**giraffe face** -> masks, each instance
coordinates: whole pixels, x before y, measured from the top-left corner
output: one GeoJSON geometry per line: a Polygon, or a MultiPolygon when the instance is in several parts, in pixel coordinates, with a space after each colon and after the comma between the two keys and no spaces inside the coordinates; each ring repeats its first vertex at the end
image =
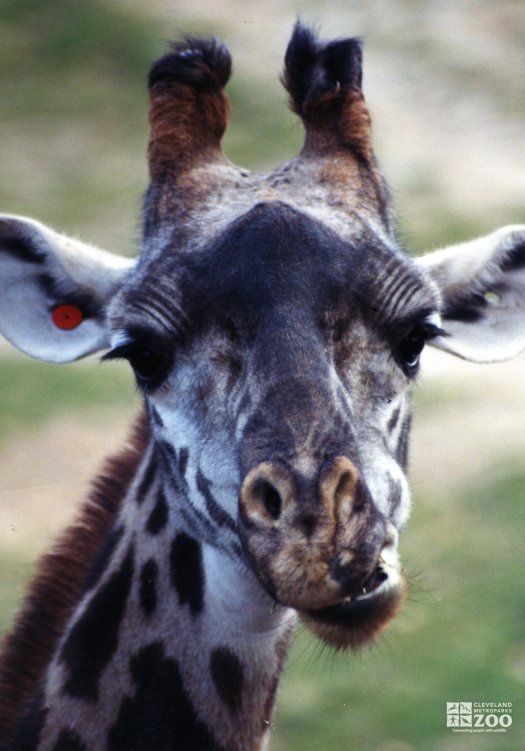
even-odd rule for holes
{"type": "MultiPolygon", "coordinates": [[[[355,38],[323,43],[298,23],[287,50],[283,78],[293,108],[306,127],[302,153],[266,176],[236,168],[223,157],[219,143],[227,124],[228,106],[224,90],[232,66],[227,49],[215,41],[187,39],[154,64],[149,79],[151,98],[149,160],[151,182],[146,196],[142,250],[136,264],[66,237],[31,219],[0,214],[0,331],[23,352],[50,362],[68,362],[111,346],[109,357],[127,357],[145,394],[155,445],[136,491],[142,501],[153,483],[162,487],[144,528],[153,535],[169,523],[178,529],[170,550],[170,565],[180,601],[197,614],[203,609],[200,542],[206,544],[206,593],[238,590],[241,571],[248,582],[240,600],[267,612],[268,596],[284,607],[294,608],[313,631],[336,647],[356,647],[376,636],[401,606],[406,590],[397,553],[398,533],[409,513],[406,473],[411,388],[425,342],[475,362],[502,361],[525,349],[523,302],[525,298],[524,227],[512,225],[471,242],[408,261],[395,244],[389,195],[372,153],[370,122],[361,87],[361,47],[355,38]],[[442,313],[446,332],[440,330],[438,311],[442,313]],[[64,308],[76,314],[64,322],[64,308]],[[194,594],[188,579],[199,581],[194,594]]],[[[149,612],[152,598],[144,588],[142,608],[149,612]]],[[[148,579],[156,563],[142,569],[148,579]]]]}
{"type": "Polygon", "coordinates": [[[353,242],[341,239],[325,225],[279,201],[259,204],[232,223],[218,238],[187,254],[174,254],[169,245],[142,266],[118,295],[111,312],[114,352],[129,359],[150,405],[153,430],[174,482],[170,495],[178,521],[189,533],[225,547],[249,565],[268,593],[280,604],[298,609],[313,628],[330,641],[343,646],[357,644],[373,635],[391,616],[404,598],[404,586],[397,555],[397,532],[409,512],[409,492],[405,474],[410,413],[409,396],[420,349],[435,330],[435,291],[409,260],[360,227],[353,242]]]}

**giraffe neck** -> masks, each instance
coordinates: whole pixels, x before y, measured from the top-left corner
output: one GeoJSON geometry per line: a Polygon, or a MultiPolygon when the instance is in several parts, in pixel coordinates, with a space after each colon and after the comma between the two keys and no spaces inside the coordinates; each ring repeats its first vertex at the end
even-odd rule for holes
{"type": "Polygon", "coordinates": [[[148,449],[119,515],[94,568],[89,587],[76,608],[47,671],[40,707],[40,738],[37,751],[59,751],[66,748],[84,751],[185,748],[219,751],[254,751],[264,747],[269,733],[276,691],[294,624],[293,612],[276,606],[246,566],[219,547],[196,539],[177,525],[174,505],[153,470],[152,447],[148,449]]]}

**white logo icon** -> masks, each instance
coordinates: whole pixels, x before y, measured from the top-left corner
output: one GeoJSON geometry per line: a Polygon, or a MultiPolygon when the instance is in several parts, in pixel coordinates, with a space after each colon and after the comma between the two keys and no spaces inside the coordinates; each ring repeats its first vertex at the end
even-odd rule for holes
{"type": "Polygon", "coordinates": [[[453,732],[476,733],[504,733],[512,724],[512,702],[474,702],[455,701],[446,703],[446,724],[453,732]]]}

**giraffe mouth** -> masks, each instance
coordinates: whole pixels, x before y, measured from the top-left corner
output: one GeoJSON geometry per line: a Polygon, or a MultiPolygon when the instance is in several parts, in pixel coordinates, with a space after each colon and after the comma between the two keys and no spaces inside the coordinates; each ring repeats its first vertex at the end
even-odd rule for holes
{"type": "Polygon", "coordinates": [[[360,588],[361,591],[355,594],[353,599],[351,596],[349,600],[357,600],[369,596],[377,591],[385,581],[389,579],[388,573],[384,569],[381,563],[379,563],[367,579],[361,583],[360,588]]]}
{"type": "Polygon", "coordinates": [[[375,640],[393,618],[399,613],[406,599],[408,587],[396,556],[388,561],[381,557],[374,571],[360,586],[360,591],[348,595],[338,603],[323,608],[301,611],[300,616],[305,625],[323,640],[338,649],[357,649],[365,644],[375,640]]]}

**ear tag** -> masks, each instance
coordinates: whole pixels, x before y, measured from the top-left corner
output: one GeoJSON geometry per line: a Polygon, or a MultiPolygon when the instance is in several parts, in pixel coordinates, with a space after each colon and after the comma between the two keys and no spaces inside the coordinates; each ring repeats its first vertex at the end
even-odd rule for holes
{"type": "Polygon", "coordinates": [[[71,330],[76,328],[80,325],[84,318],[83,312],[77,305],[65,304],[54,308],[51,315],[54,325],[58,328],[64,330],[71,330]]]}

